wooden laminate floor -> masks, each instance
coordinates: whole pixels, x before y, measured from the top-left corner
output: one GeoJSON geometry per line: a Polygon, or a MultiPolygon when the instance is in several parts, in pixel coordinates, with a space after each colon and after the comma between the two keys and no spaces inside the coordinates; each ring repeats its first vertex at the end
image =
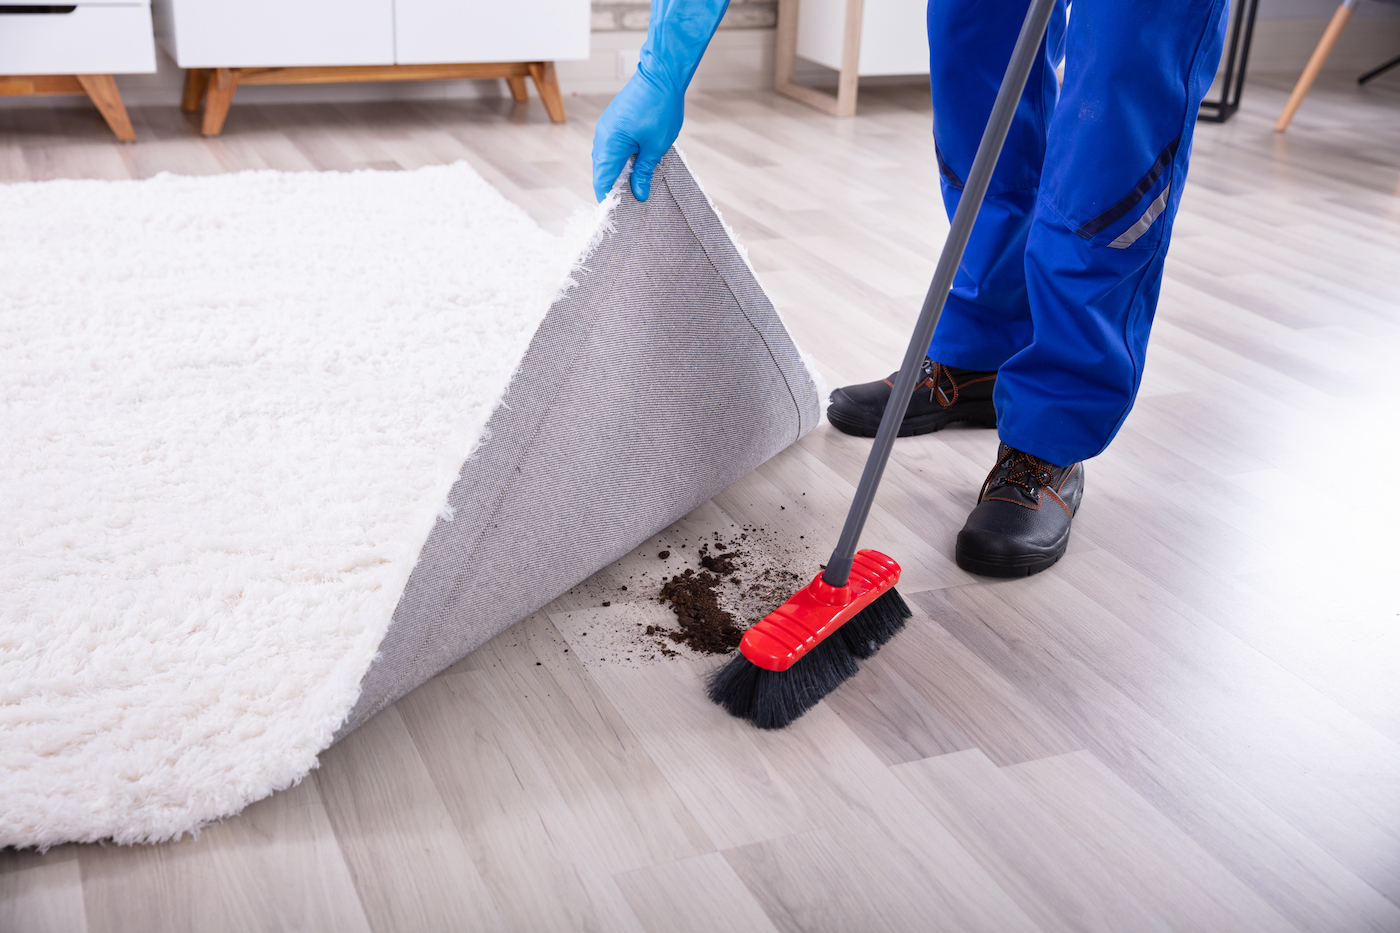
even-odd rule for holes
{"type": "MultiPolygon", "coordinates": [[[[1051,571],[1021,582],[976,579],[953,565],[952,542],[996,449],[994,432],[965,429],[900,442],[866,540],[904,561],[912,625],[847,685],[786,732],[757,733],[704,701],[696,662],[623,657],[606,639],[667,614],[656,602],[658,547],[745,525],[766,528],[763,546],[810,574],[830,544],[869,444],[822,427],[647,545],[448,670],[326,753],[310,778],[189,840],[152,847],[63,846],[44,854],[0,850],[0,931],[476,930],[741,931],[1400,931],[1400,586],[1395,535],[1400,516],[1400,80],[1320,84],[1285,137],[1270,132],[1288,82],[1254,78],[1233,122],[1200,126],[1139,402],[1111,450],[1087,465],[1087,493],[1067,556],[1051,571]]],[[[839,122],[768,94],[695,95],[682,141],[692,165],[745,243],[772,297],[832,385],[879,377],[894,368],[945,231],[924,93],[891,87],[863,93],[859,118],[839,122]]],[[[500,101],[233,108],[224,137],[204,141],[175,107],[134,109],[138,145],[115,145],[94,110],[0,111],[0,180],[131,178],[167,171],[406,169],[464,158],[550,229],[589,200],[588,146],[601,99],[571,98],[569,123],[551,126],[539,105],[500,101]]]]}

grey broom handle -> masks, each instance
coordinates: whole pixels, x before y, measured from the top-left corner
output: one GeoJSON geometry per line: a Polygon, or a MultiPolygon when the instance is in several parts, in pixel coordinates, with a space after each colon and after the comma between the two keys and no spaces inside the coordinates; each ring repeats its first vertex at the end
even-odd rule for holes
{"type": "Polygon", "coordinates": [[[928,348],[971,233],[1054,6],[1055,0],[1033,0],[1027,13],[964,188],[913,335],[891,393],[843,530],[822,578],[830,585],[840,587],[847,583],[859,539],[899,429],[911,399],[928,348]]]}

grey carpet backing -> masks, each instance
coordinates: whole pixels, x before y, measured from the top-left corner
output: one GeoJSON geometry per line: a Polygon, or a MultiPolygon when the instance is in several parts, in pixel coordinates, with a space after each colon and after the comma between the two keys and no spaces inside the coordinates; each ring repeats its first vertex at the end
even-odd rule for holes
{"type": "Polygon", "coordinates": [[[682,160],[672,150],[660,164],[648,202],[638,202],[627,193],[613,215],[614,227],[575,278],[579,283],[553,304],[487,429],[486,440],[466,464],[449,497],[455,519],[437,523],[422,551],[353,710],[337,733],[338,739],[475,648],[628,552],[801,437],[816,425],[821,412],[817,390],[784,326],[682,160]]]}

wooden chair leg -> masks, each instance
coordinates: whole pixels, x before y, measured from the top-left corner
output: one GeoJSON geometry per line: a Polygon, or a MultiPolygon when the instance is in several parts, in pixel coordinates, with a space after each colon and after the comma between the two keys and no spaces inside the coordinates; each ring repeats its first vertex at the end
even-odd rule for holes
{"type": "Polygon", "coordinates": [[[181,105],[182,111],[189,113],[197,112],[203,101],[210,81],[210,69],[198,68],[192,68],[187,70],[181,105]]]}
{"type": "Polygon", "coordinates": [[[557,123],[565,122],[566,114],[554,64],[550,61],[528,63],[528,68],[551,120],[557,123]]]}
{"type": "Polygon", "coordinates": [[[1282,132],[1286,130],[1317,77],[1359,0],[1345,0],[1337,9],[1284,107],[1274,127],[1275,132],[1282,132]]]}
{"type": "Polygon", "coordinates": [[[238,83],[240,73],[239,69],[216,68],[209,79],[201,130],[203,136],[219,136],[222,130],[238,83]]]}
{"type": "Polygon", "coordinates": [[[113,76],[109,74],[75,75],[77,80],[99,111],[118,139],[124,142],[134,142],[136,138],[130,119],[113,76]]]}
{"type": "Polygon", "coordinates": [[[513,99],[518,102],[525,102],[528,98],[526,79],[520,76],[506,77],[513,99]]]}

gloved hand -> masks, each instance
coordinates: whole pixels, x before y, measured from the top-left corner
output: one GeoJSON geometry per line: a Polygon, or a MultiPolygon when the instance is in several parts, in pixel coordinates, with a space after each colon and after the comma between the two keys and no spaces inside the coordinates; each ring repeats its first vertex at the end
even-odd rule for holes
{"type": "Polygon", "coordinates": [[[636,157],[631,176],[631,189],[637,200],[647,200],[655,167],[677,138],[683,121],[684,94],[704,53],[727,8],[729,0],[652,0],[648,37],[642,49],[637,72],[610,103],[596,125],[592,154],[594,192],[599,201],[606,197],[631,155],[636,157]]]}

